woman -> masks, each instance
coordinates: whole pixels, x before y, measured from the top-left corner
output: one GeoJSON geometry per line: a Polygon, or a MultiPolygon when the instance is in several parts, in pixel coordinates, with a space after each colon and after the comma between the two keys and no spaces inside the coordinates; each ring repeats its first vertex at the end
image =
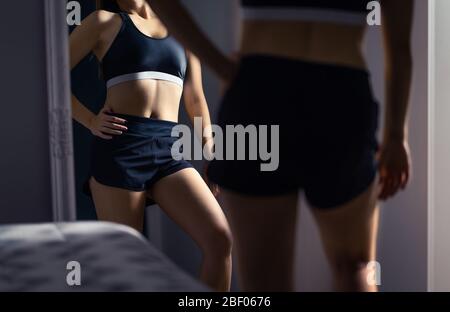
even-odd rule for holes
{"type": "MultiPolygon", "coordinates": [[[[92,175],[89,184],[99,220],[122,223],[142,232],[145,201],[149,197],[154,201],[197,242],[203,253],[203,261],[201,269],[201,280],[214,289],[224,291],[229,290],[231,269],[231,235],[227,221],[219,205],[199,174],[185,160],[178,161],[172,156],[171,147],[177,138],[171,136],[172,130],[177,124],[180,99],[183,93],[187,112],[191,119],[202,117],[205,128],[210,124],[208,108],[203,92],[200,63],[192,53],[187,52],[172,38],[145,0],[117,0],[119,14],[99,9],[89,16],[70,36],[71,68],[75,67],[87,54],[94,53],[102,65],[102,72],[107,84],[107,97],[104,107],[98,115],[93,114],[72,95],[73,118],[89,129],[95,136],[92,159],[92,175]]],[[[208,137],[202,142],[207,146],[208,137]]]]}
{"type": "Polygon", "coordinates": [[[279,168],[272,172],[261,172],[259,165],[264,161],[213,161],[209,167],[209,179],[221,186],[221,197],[234,235],[241,289],[248,291],[283,290],[294,290],[293,270],[296,217],[299,188],[304,191],[318,225],[326,254],[332,269],[336,291],[376,291],[378,287],[367,283],[367,264],[376,258],[376,242],[379,211],[376,198],[387,200],[407,185],[410,169],[406,119],[412,68],[410,40],[413,0],[381,1],[382,27],[384,35],[386,94],[385,124],[381,146],[377,144],[378,105],[373,97],[366,65],[361,49],[370,8],[376,15],[377,3],[361,0],[336,1],[332,0],[242,0],[243,17],[239,64],[221,53],[202,33],[177,0],[151,0],[155,10],[171,32],[201,59],[212,67],[230,86],[225,95],[219,114],[219,125],[279,125],[279,168]]]}

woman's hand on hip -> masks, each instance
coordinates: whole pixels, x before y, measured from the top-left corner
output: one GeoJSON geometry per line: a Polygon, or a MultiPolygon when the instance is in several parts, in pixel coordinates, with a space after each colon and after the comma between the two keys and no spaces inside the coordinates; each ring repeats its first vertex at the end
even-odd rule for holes
{"type": "Polygon", "coordinates": [[[409,181],[411,172],[411,162],[409,146],[407,140],[391,140],[387,139],[382,145],[378,155],[380,182],[381,190],[379,196],[380,200],[386,200],[395,195],[399,191],[405,189],[409,181]]]}
{"type": "Polygon", "coordinates": [[[112,112],[111,108],[105,107],[99,112],[99,114],[95,116],[91,119],[89,128],[92,134],[101,138],[108,140],[112,139],[114,135],[120,135],[129,129],[125,126],[126,120],[107,114],[112,112]]]}

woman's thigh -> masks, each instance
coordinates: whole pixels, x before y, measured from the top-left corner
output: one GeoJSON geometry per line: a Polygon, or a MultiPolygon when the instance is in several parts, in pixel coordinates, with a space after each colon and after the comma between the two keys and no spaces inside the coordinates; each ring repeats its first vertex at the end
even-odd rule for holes
{"type": "Polygon", "coordinates": [[[240,285],[243,291],[294,291],[294,273],[295,237],[296,229],[298,197],[297,193],[280,196],[249,196],[221,189],[221,196],[222,202],[231,226],[234,237],[235,254],[237,259],[237,266],[240,285]]]}
{"type": "Polygon", "coordinates": [[[313,208],[312,210],[320,232],[326,254],[334,270],[346,269],[347,266],[363,265],[376,259],[376,242],[378,226],[379,213],[379,209],[377,205],[377,197],[379,189],[378,178],[365,191],[349,202],[338,207],[322,210],[313,208]]]}
{"type": "Polygon", "coordinates": [[[92,177],[90,180],[90,187],[97,214],[99,220],[113,222],[123,224],[131,227],[140,232],[143,230],[144,218],[145,198],[146,200],[145,192],[136,192],[114,187],[107,186],[99,183],[92,177]]]}
{"type": "Polygon", "coordinates": [[[218,237],[217,232],[222,232],[224,239],[231,239],[228,223],[220,206],[201,176],[194,168],[187,168],[163,178],[150,188],[149,194],[160,207],[176,223],[193,238],[200,247],[204,247],[210,237],[218,237]]]}

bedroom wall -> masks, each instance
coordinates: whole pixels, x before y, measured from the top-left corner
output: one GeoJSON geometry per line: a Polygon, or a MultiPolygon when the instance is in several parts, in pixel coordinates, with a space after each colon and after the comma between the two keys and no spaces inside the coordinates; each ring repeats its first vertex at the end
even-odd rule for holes
{"type": "Polygon", "coordinates": [[[43,2],[34,0],[25,0],[21,1],[3,1],[2,6],[2,11],[11,13],[3,14],[0,22],[0,49],[1,53],[0,66],[2,73],[0,77],[0,92],[2,100],[2,120],[0,124],[0,138],[2,145],[0,149],[0,170],[1,174],[0,185],[1,194],[0,199],[0,224],[13,223],[43,222],[52,220],[48,127],[48,116],[46,99],[44,19],[43,2]],[[21,17],[19,23],[16,12],[20,12],[21,17]]]}

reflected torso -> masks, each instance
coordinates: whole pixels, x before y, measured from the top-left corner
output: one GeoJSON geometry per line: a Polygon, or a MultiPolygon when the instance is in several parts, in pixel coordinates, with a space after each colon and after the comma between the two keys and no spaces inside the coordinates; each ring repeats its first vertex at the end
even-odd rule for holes
{"type": "MultiPolygon", "coordinates": [[[[137,80],[121,83],[108,88],[105,106],[110,108],[116,113],[134,115],[177,122],[178,120],[179,105],[182,94],[182,87],[172,82],[160,80],[137,80]]],[[[120,30],[122,23],[120,16],[116,15],[111,23],[111,26],[102,33],[100,41],[94,52],[98,59],[101,61],[113,43],[120,30]]],[[[138,29],[143,34],[151,37],[160,38],[167,36],[167,31],[158,19],[145,20],[137,16],[130,16],[132,21],[138,29]]]]}
{"type": "Polygon", "coordinates": [[[260,21],[250,20],[243,22],[242,36],[240,48],[241,55],[254,54],[266,54],[313,62],[328,63],[365,69],[366,65],[362,51],[362,43],[366,27],[363,25],[350,25],[333,23],[315,22],[289,21],[260,21]]]}

